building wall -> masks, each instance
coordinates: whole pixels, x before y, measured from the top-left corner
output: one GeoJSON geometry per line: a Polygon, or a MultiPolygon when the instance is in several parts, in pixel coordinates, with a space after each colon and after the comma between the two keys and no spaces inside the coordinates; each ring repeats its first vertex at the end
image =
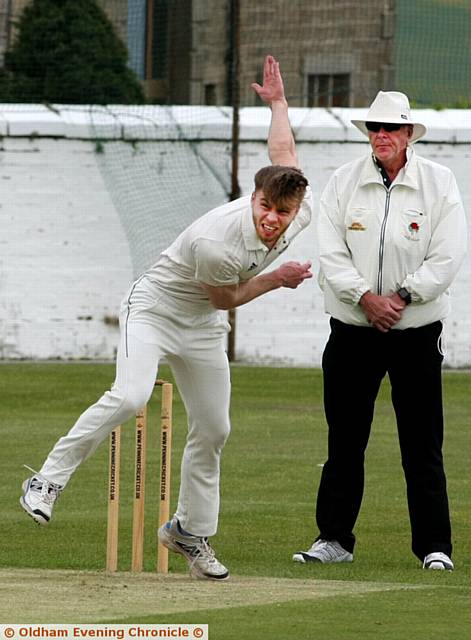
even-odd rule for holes
{"type": "MultiPolygon", "coordinates": [[[[258,99],[250,89],[251,82],[261,81],[262,60],[269,52],[281,61],[286,92],[292,106],[306,106],[306,79],[308,74],[351,74],[352,86],[350,106],[366,106],[380,89],[391,89],[393,80],[393,44],[395,0],[386,0],[380,4],[375,0],[319,0],[313,3],[302,0],[261,0],[250,2],[242,0],[240,4],[240,69],[241,105],[256,105],[258,99]]],[[[217,104],[228,104],[228,75],[230,16],[228,0],[193,0],[192,87],[191,104],[204,104],[204,86],[210,84],[216,84],[217,104]]],[[[178,57],[173,60],[178,65],[178,57]]]]}
{"type": "Polygon", "coordinates": [[[251,81],[260,76],[260,61],[269,51],[281,61],[286,91],[292,106],[305,106],[302,97],[306,95],[305,79],[306,73],[351,73],[353,82],[350,106],[366,106],[380,89],[387,89],[391,79],[385,77],[384,67],[393,67],[393,30],[383,28],[386,20],[391,22],[394,12],[394,1],[380,3],[375,0],[337,0],[333,2],[329,0],[307,3],[302,0],[262,0],[258,2],[245,4],[241,17],[241,51],[242,65],[241,74],[242,102],[247,105],[254,104],[254,98],[249,89],[251,81]]]}
{"type": "Polygon", "coordinates": [[[98,3],[104,11],[105,11],[112,22],[117,32],[123,41],[126,42],[127,32],[127,21],[128,13],[127,9],[128,5],[128,0],[98,0],[98,3]]]}
{"type": "MultiPolygon", "coordinates": [[[[306,79],[309,74],[351,74],[351,96],[349,106],[366,106],[379,89],[391,88],[393,69],[393,43],[395,0],[334,0],[319,0],[312,2],[305,0],[240,0],[240,71],[241,105],[256,105],[258,99],[249,88],[251,82],[261,79],[261,62],[267,53],[272,53],[282,62],[286,91],[292,106],[306,106],[306,79]]],[[[168,72],[166,78],[147,79],[145,83],[149,96],[165,104],[204,104],[210,102],[220,105],[228,104],[230,98],[228,86],[230,58],[230,0],[173,0],[169,11],[168,36],[168,72]]],[[[0,0],[0,64],[9,38],[14,37],[14,22],[30,0],[0,0]]],[[[132,22],[133,16],[128,14],[128,0],[98,0],[99,5],[105,10],[124,42],[128,42],[127,33],[128,17],[132,22]]],[[[129,11],[138,12],[138,4],[132,3],[129,11]]],[[[142,41],[146,39],[145,26],[142,30],[142,41]]],[[[142,60],[136,61],[132,63],[142,65],[142,60]]]]}
{"type": "Polygon", "coordinates": [[[0,0],[0,65],[2,65],[5,52],[8,46],[11,42],[14,35],[14,24],[18,19],[25,6],[31,1],[29,0],[0,0]]]}
{"type": "MultiPolygon", "coordinates": [[[[104,160],[93,138],[98,129],[88,130],[84,119],[73,122],[63,114],[57,115],[40,106],[32,106],[29,113],[14,114],[10,109],[0,110],[0,226],[2,230],[0,258],[0,358],[112,358],[118,342],[118,331],[115,322],[120,302],[132,280],[132,260],[122,223],[99,167],[104,160]]],[[[296,290],[276,290],[237,310],[236,350],[240,360],[248,362],[319,366],[328,328],[328,319],[323,310],[322,297],[315,281],[311,279],[296,290]]],[[[300,161],[312,185],[315,201],[333,170],[339,165],[369,151],[360,133],[348,124],[351,117],[360,116],[357,111],[341,110],[333,116],[327,112],[295,110],[292,115],[300,161]]],[[[430,111],[419,117],[429,125],[428,143],[418,143],[417,152],[448,166],[454,171],[463,195],[466,209],[471,213],[471,184],[468,177],[471,152],[470,112],[430,111]]],[[[446,324],[447,366],[471,366],[471,254],[469,254],[453,286],[453,312],[446,324]]],[[[242,113],[240,157],[240,181],[244,194],[251,191],[254,172],[268,161],[265,140],[269,118],[268,109],[245,109],[242,113]]],[[[315,227],[313,223],[292,245],[282,259],[312,260],[315,273],[318,265],[315,227]]],[[[166,168],[156,165],[160,143],[155,140],[135,145],[135,161],[145,167],[145,154],[149,155],[155,169],[161,172],[166,168]]],[[[225,154],[228,147],[223,135],[219,142],[207,128],[206,163],[225,154]]],[[[131,158],[128,154],[123,161],[123,181],[129,173],[131,158]]],[[[145,232],[161,232],[156,206],[154,228],[145,232]]],[[[198,153],[197,145],[193,143],[190,154],[198,153]]],[[[208,180],[202,178],[202,193],[208,180]]]]}
{"type": "Polygon", "coordinates": [[[228,80],[227,61],[229,29],[228,31],[229,6],[226,0],[219,2],[200,0],[193,0],[193,11],[192,15],[193,25],[192,33],[193,41],[193,52],[191,58],[191,104],[205,104],[205,86],[212,84],[215,88],[215,103],[220,105],[227,104],[227,84],[228,80]]]}

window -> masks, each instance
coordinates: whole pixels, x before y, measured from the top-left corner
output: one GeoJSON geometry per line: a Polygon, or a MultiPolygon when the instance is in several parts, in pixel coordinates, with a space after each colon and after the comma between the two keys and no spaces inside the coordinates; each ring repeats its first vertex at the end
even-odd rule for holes
{"type": "Polygon", "coordinates": [[[129,54],[129,65],[141,79],[164,79],[167,73],[168,53],[169,5],[170,0],[153,0],[152,4],[148,4],[147,0],[128,0],[127,25],[127,42],[129,54]]]}
{"type": "Polygon", "coordinates": [[[350,107],[350,74],[308,74],[307,81],[307,107],[350,107]]]}
{"type": "Polygon", "coordinates": [[[146,5],[145,0],[128,0],[127,25],[127,43],[129,54],[129,65],[141,79],[145,78],[145,59],[146,55],[145,44],[146,20],[146,5]]]}
{"type": "Polygon", "coordinates": [[[217,104],[216,99],[216,85],[214,84],[205,84],[204,87],[204,104],[207,105],[215,105],[217,104]]]}
{"type": "Polygon", "coordinates": [[[167,75],[168,71],[167,67],[168,63],[168,41],[169,19],[169,0],[154,0],[153,7],[152,42],[152,78],[157,79],[165,79],[167,75]]]}

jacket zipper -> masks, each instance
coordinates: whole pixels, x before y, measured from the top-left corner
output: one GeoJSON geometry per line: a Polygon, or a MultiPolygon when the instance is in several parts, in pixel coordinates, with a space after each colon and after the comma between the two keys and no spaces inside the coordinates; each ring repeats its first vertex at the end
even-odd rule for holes
{"type": "Polygon", "coordinates": [[[393,186],[388,190],[385,186],[386,193],[385,212],[381,228],[380,238],[379,253],[379,262],[377,284],[377,294],[382,296],[382,283],[383,271],[384,249],[386,228],[389,211],[390,201],[390,197],[393,186]]]}

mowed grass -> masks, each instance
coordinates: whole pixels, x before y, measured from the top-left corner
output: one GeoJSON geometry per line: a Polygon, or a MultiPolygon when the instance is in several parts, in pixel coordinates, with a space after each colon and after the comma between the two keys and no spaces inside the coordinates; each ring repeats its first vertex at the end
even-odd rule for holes
{"type": "MultiPolygon", "coordinates": [[[[471,592],[471,477],[468,460],[471,449],[470,373],[444,372],[447,423],[445,452],[454,534],[455,573],[424,572],[410,550],[409,523],[394,419],[386,380],[380,392],[367,458],[365,499],[356,530],[358,542],[353,565],[307,566],[291,563],[292,552],[308,547],[316,533],[314,514],[316,491],[326,453],[326,427],[322,409],[322,373],[314,369],[263,368],[233,366],[232,433],[223,455],[220,528],[213,542],[219,556],[236,575],[300,578],[398,584],[399,590],[381,593],[354,593],[314,600],[191,613],[175,614],[135,620],[123,611],[124,622],[209,622],[211,639],[254,638],[390,639],[469,639],[471,592]],[[401,590],[401,584],[416,585],[416,590],[401,590]]],[[[108,448],[106,443],[77,471],[56,507],[53,524],[39,529],[17,504],[23,479],[29,475],[23,463],[38,469],[53,444],[114,380],[114,366],[106,364],[55,364],[15,363],[0,365],[1,468],[0,505],[2,514],[0,558],[1,567],[24,567],[102,570],[105,562],[108,448]]],[[[146,570],[154,569],[158,464],[157,435],[159,402],[157,390],[150,406],[146,528],[146,570]]],[[[133,430],[131,422],[123,432],[120,540],[120,570],[128,570],[130,562],[132,506],[133,430]]],[[[177,392],[174,407],[174,436],[172,482],[173,507],[177,500],[180,458],[187,424],[177,392]]],[[[170,571],[186,574],[185,561],[171,555],[170,571]]],[[[166,367],[159,375],[172,379],[166,367]]]]}

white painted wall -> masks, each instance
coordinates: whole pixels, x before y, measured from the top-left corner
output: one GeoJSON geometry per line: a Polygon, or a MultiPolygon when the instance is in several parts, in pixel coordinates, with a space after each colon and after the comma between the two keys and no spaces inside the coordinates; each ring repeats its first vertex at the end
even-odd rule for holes
{"type": "Polygon", "coordinates": [[[116,315],[116,306],[130,279],[130,259],[127,241],[96,164],[94,147],[91,143],[47,138],[7,138],[3,140],[0,156],[0,358],[113,358],[118,331],[104,322],[105,315],[116,315]]]}
{"type": "MultiPolygon", "coordinates": [[[[151,157],[160,151],[154,128],[134,130],[135,112],[121,108],[119,115],[106,112],[92,128],[86,110],[59,108],[57,113],[40,106],[2,106],[0,114],[0,358],[114,358],[119,331],[105,320],[117,315],[120,301],[133,279],[132,261],[126,233],[102,174],[93,136],[100,135],[107,138],[134,137],[152,141],[140,147],[140,162],[147,153],[151,157]]],[[[236,343],[239,359],[247,362],[318,366],[329,327],[316,281],[309,281],[295,291],[279,289],[238,309],[236,343]]],[[[361,135],[347,123],[364,111],[339,109],[333,111],[293,109],[290,116],[297,137],[300,160],[313,188],[315,201],[335,167],[369,151],[361,135]]],[[[418,153],[450,167],[455,172],[467,210],[471,212],[471,113],[467,111],[422,111],[419,118],[429,126],[428,143],[417,144],[418,153]]],[[[196,114],[180,107],[171,114],[150,107],[147,115],[173,123],[181,117],[181,128],[190,138],[207,141],[200,144],[206,158],[227,158],[230,119],[225,109],[201,108],[196,114]]],[[[446,323],[447,364],[454,367],[471,366],[471,259],[469,255],[453,287],[454,299],[453,313],[446,323]]],[[[242,114],[240,180],[243,192],[251,191],[253,173],[267,162],[265,139],[269,116],[268,109],[243,109],[242,114]]],[[[316,270],[317,252],[314,224],[310,226],[284,255],[284,259],[312,259],[316,270]]]]}

